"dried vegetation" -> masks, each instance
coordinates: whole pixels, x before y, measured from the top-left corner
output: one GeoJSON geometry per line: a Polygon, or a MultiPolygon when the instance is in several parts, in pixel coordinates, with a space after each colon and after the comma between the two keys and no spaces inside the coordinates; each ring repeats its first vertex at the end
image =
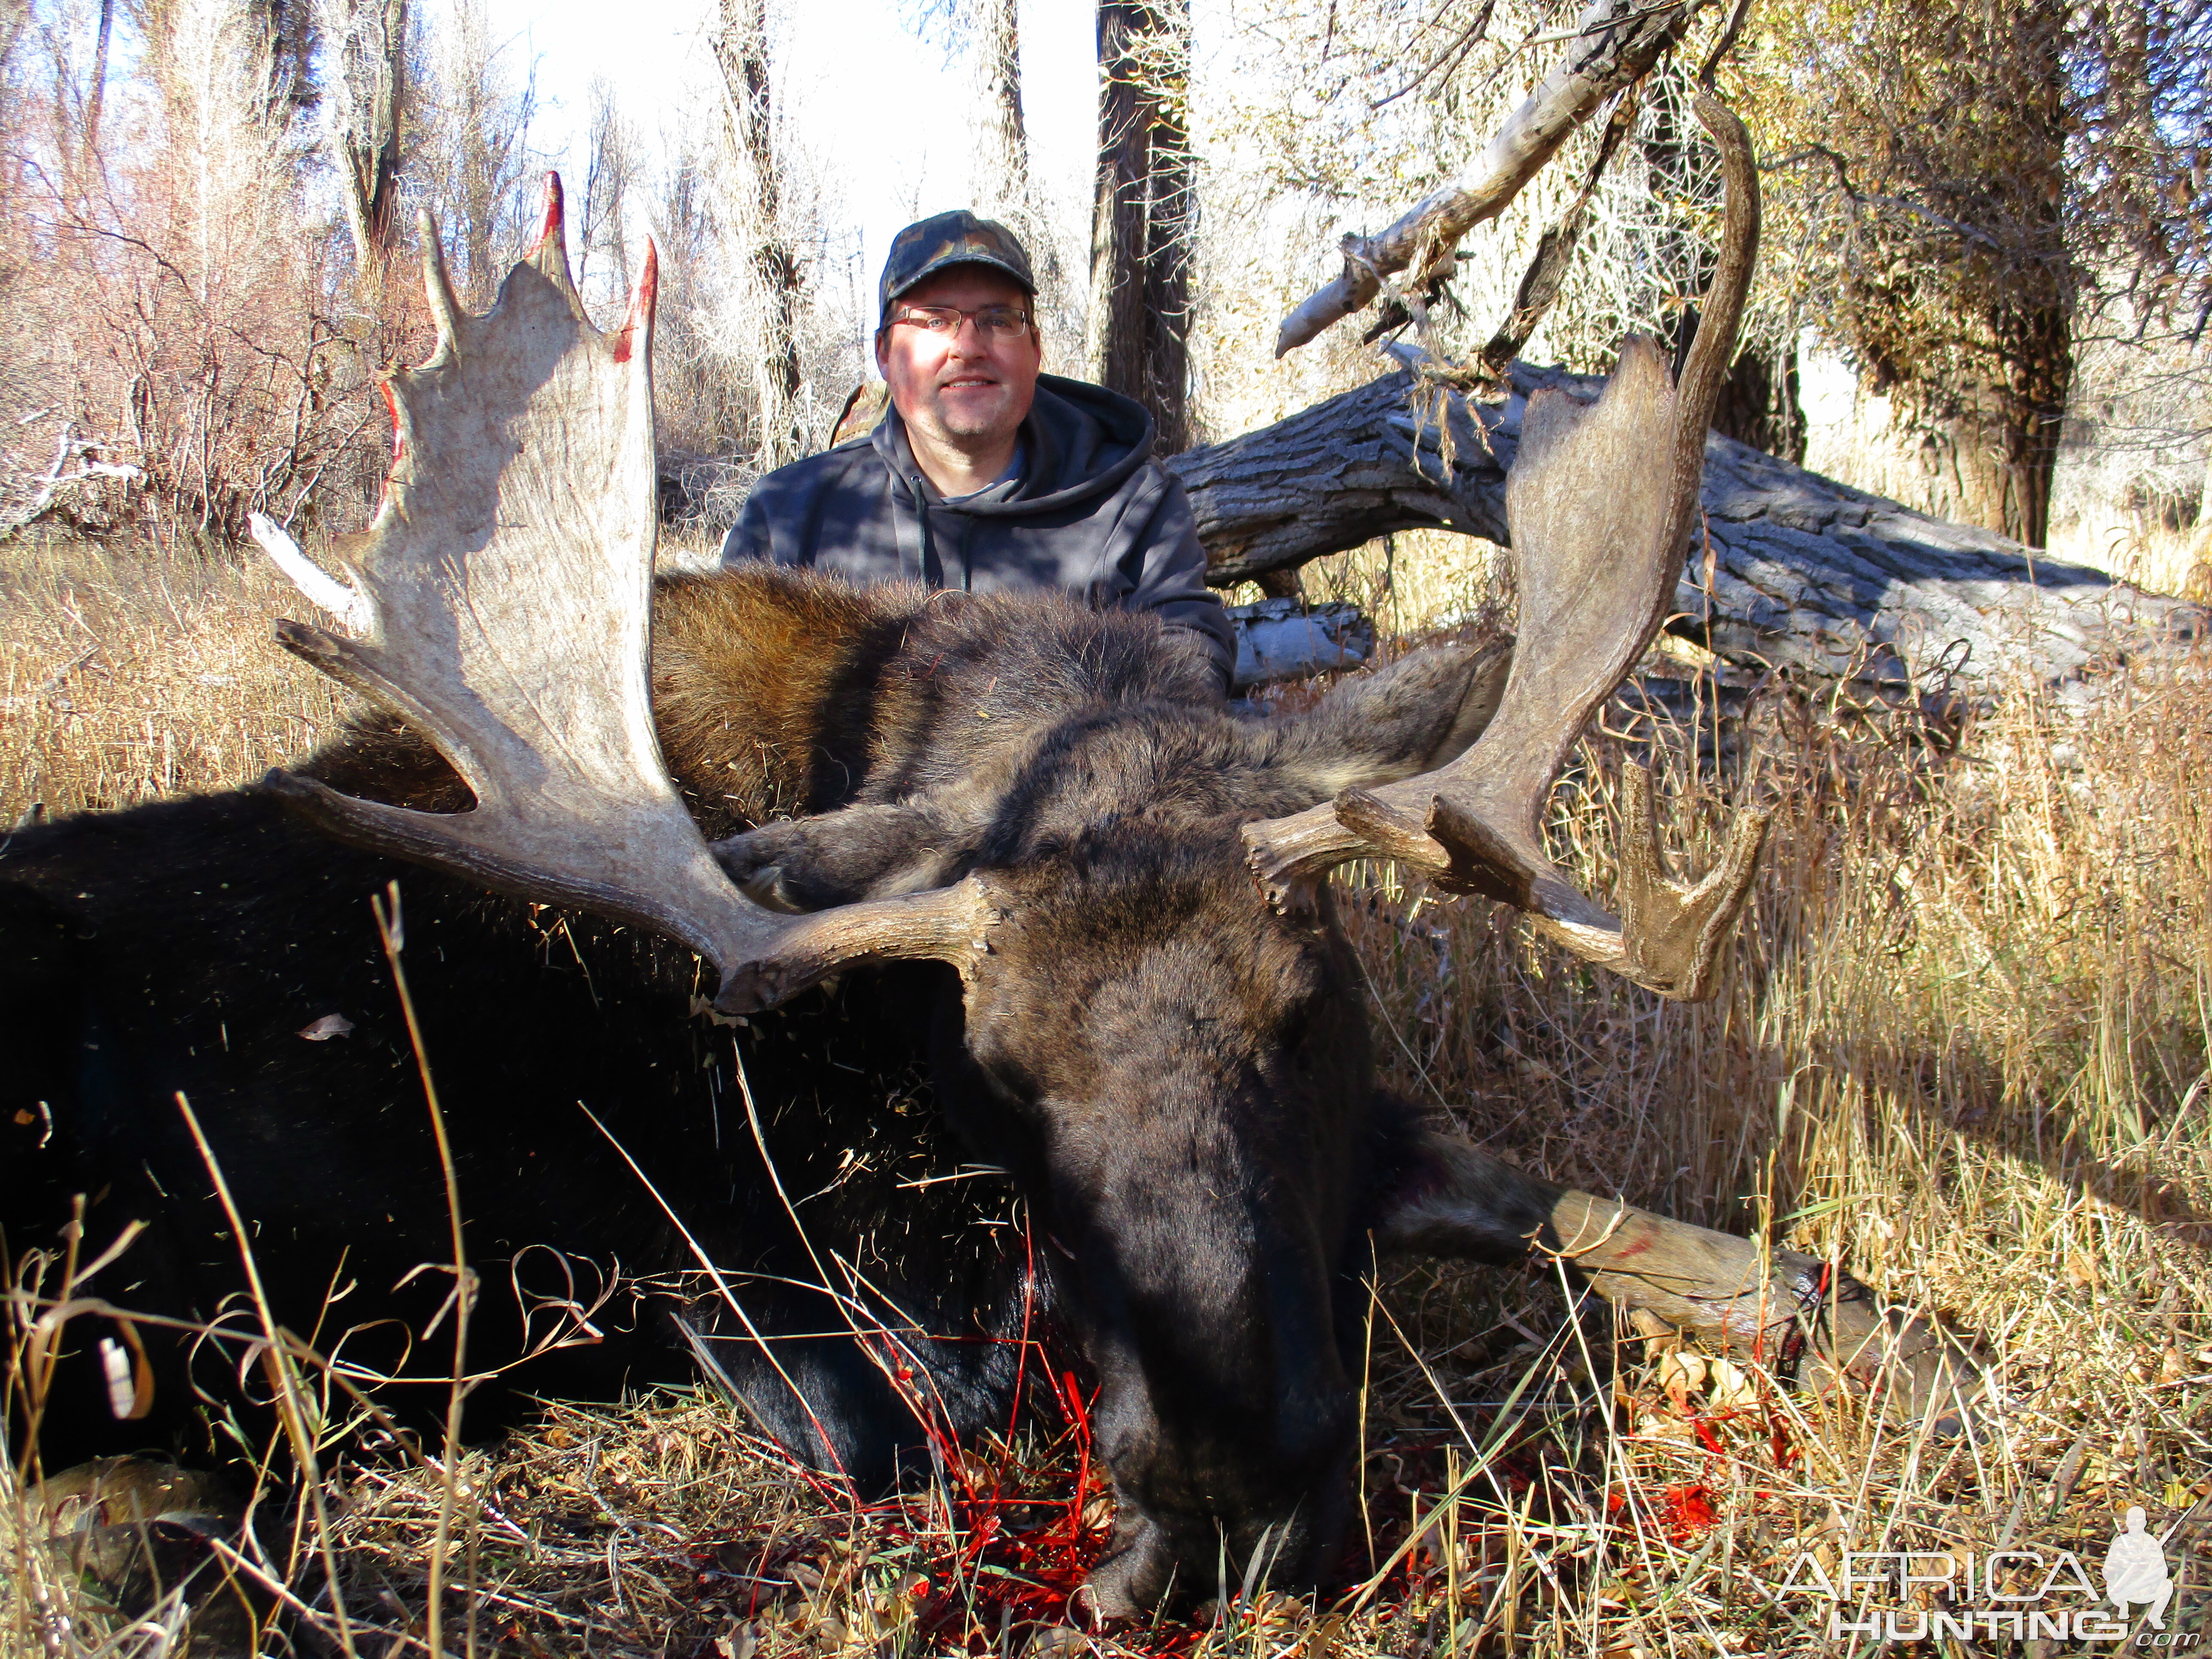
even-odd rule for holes
{"type": "MultiPolygon", "coordinates": [[[[1379,1048],[1395,1087],[1450,1115],[1479,1140],[1552,1176],[1692,1219],[1834,1252],[1894,1300],[1943,1310],[1981,1336],[2009,1407],[1981,1440],[1945,1440],[1777,1383],[1782,1358],[1729,1362],[1566,1310],[1559,1276],[1384,1267],[1371,1309],[1360,1473],[1364,1504],[1335,1584],[1305,1597],[1226,1573],[1198,1617],[1093,1639],[1065,1628],[1064,1607],[1106,1520],[1076,1392],[1030,1438],[941,1451],[937,1479],[895,1502],[865,1504],[788,1466],[710,1396],[659,1396],[614,1408],[551,1405],[532,1432],[467,1453],[448,1482],[433,1459],[349,1451],[324,1459],[321,1513],[284,1504],[279,1448],[246,1557],[192,1649],[220,1652],[260,1623],[264,1651],[423,1652],[429,1559],[450,1506],[440,1639],[446,1651],[698,1655],[1067,1651],[1265,1656],[1588,1654],[1613,1659],[1856,1651],[1872,1638],[1834,1636],[1803,1558],[1833,1579],[1847,1551],[1923,1551],[1921,1571],[1999,1547],[2075,1553],[2094,1576],[2127,1505],[2145,1506],[2179,1585],[2162,1652],[2201,1652],[2212,1631],[2212,684],[2188,661],[2111,676],[2091,713],[2063,714],[2028,689],[1955,731],[1765,690],[1716,746],[1708,684],[1683,683],[1690,720],[1658,732],[1620,703],[1558,799],[1553,841],[1604,888],[1620,750],[1654,744],[1669,758],[1674,823],[1694,860],[1711,844],[1727,796],[1771,799],[1776,824],[1735,963],[1713,1003],[1674,1006],[1534,947],[1506,913],[1403,892],[1389,870],[1350,871],[1345,913],[1371,980],[1379,1048]]],[[[16,552],[4,572],[8,714],[0,726],[0,811],[104,805],[243,780],[328,731],[337,704],[262,641],[283,600],[268,578],[228,566],[16,552]]],[[[17,1540],[6,1553],[0,1651],[70,1655],[173,1652],[177,1613],[105,1611],[84,1559],[17,1540]]],[[[1844,1620],[2008,1605],[2073,1610],[2079,1589],[2012,1605],[1863,1585],[1842,1603],[1844,1620]]],[[[1983,1631],[1948,1652],[2076,1650],[1983,1631]]],[[[1436,596],[1468,586],[1423,572],[1436,596]]]]}

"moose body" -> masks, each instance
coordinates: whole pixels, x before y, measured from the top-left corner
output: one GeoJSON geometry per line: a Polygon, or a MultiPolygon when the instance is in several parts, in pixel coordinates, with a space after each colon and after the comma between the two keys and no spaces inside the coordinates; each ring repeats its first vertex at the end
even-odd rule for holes
{"type": "Polygon", "coordinates": [[[1099,1387],[1091,1421],[1117,1501],[1114,1535],[1083,1591],[1093,1615],[1121,1616],[1254,1563],[1284,1582],[1320,1571],[1349,1500],[1357,1277],[1383,1250],[1509,1261],[1561,1250],[1594,1290],[1742,1348],[1802,1350],[1808,1379],[1871,1382],[1919,1410],[1959,1386],[1952,1350],[1820,1263],[1552,1187],[1427,1127],[1376,1089],[1360,988],[1324,877],[1350,857],[1395,857],[1444,887],[1509,901],[1573,953],[1671,995],[1702,995],[1750,879],[1762,823],[1747,815],[1715,872],[1693,886],[1667,876],[1642,790],[1621,842],[1619,919],[1582,896],[1543,853],[1543,804],[1583,722],[1649,644],[1680,567],[1711,409],[1747,286],[1756,196],[1741,127],[1700,101],[1725,142],[1731,240],[1679,391],[1650,343],[1633,343],[1597,404],[1532,399],[1509,490],[1523,613],[1513,646],[1421,652],[1282,720],[1242,720],[1219,706],[1207,667],[1157,625],[1054,597],[964,599],[757,571],[652,582],[651,258],[621,328],[603,336],[582,316],[559,244],[559,215],[485,318],[461,316],[426,236],[438,353],[392,381],[399,451],[388,503],[357,547],[349,637],[285,623],[279,638],[392,716],[246,795],[150,807],[22,836],[0,859],[11,1049],[3,1219],[15,1240],[88,1193],[104,1228],[158,1213],[169,1236],[139,1241],[102,1274],[110,1301],[219,1315],[238,1253],[174,1095],[191,1099],[258,1248],[282,1262],[276,1316],[356,1357],[436,1322],[445,1210],[419,1088],[366,900],[400,872],[407,969],[455,1146],[472,1261],[519,1282],[476,1362],[544,1351],[532,1386],[610,1385],[671,1330],[794,1453],[879,1479],[933,1428],[963,1433],[1011,1419],[1022,1331],[1045,1312],[1083,1348],[1099,1387]],[[617,1263],[640,1300],[603,1305],[574,1283],[617,1263]],[[356,1030],[320,1044],[297,1034],[335,1012],[356,1030]],[[702,1010],[750,1018],[733,1042],[702,1010]]]}
{"type": "MultiPolygon", "coordinates": [[[[81,1193],[94,1252],[132,1219],[154,1224],[93,1288],[118,1308],[203,1323],[233,1310],[228,1348],[160,1343],[154,1421],[116,1423],[88,1365],[50,1389],[50,1451],[88,1454],[164,1441],[208,1452],[205,1405],[252,1334],[240,1254],[174,1097],[185,1095],[233,1190],[277,1320],[361,1366],[394,1370],[445,1294],[446,1203],[421,1082],[369,900],[398,880],[407,979],[454,1147],[471,1261],[485,1283],[471,1351],[483,1370],[565,1335],[514,1379],[536,1390],[598,1391],[686,1368],[679,1317],[760,1423],[812,1462],[879,1483],[933,1430],[963,1435],[1010,1423],[1022,1332],[1056,1322],[1081,1345],[1105,1386],[1096,1431],[1132,1514],[1168,1518],[1137,1594],[1219,1540],[1298,1516],[1301,1546],[1329,1537],[1350,1438],[1345,1293],[1414,1150],[1414,1119],[1374,1091],[1353,969],[1324,917],[1282,918],[1261,903],[1237,833],[1243,818],[1419,769],[1468,740],[1494,704],[1501,650],[1443,649],[1343,688],[1309,714],[1261,723],[1224,712],[1202,663],[1147,619],[1092,613],[1063,599],[952,600],[763,568],[662,583],[655,672],[663,753],[702,823],[754,866],[773,844],[786,882],[820,902],[908,879],[907,864],[949,859],[1004,872],[1026,900],[994,937],[986,999],[936,963],[886,963],[731,1030],[701,1014],[696,959],[648,935],[533,907],[330,841],[262,795],[238,793],[79,818],[17,836],[0,858],[9,1154],[0,1199],[15,1246],[55,1237],[81,1193]],[[948,794],[980,805],[981,846],[956,853],[904,822],[948,794]],[[870,832],[824,842],[844,860],[802,862],[804,831],[843,815],[870,832]],[[559,1307],[623,1277],[586,1334],[559,1307]],[[300,1035],[334,1012],[352,1030],[319,1042],[300,1035]]],[[[469,805],[453,770],[409,729],[371,720],[301,769],[349,794],[436,811],[469,805]]]]}

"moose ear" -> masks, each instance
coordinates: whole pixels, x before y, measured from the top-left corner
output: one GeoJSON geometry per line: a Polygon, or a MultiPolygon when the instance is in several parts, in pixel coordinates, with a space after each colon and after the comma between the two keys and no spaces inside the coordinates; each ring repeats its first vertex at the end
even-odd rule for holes
{"type": "Polygon", "coordinates": [[[1269,724],[1273,749],[1265,768],[1268,812],[1294,811],[1333,799],[1347,788],[1370,788],[1420,775],[1457,757],[1480,738],[1498,709],[1514,655],[1510,636],[1477,646],[1443,646],[1416,653],[1378,672],[1341,681],[1312,709],[1269,724]]]}

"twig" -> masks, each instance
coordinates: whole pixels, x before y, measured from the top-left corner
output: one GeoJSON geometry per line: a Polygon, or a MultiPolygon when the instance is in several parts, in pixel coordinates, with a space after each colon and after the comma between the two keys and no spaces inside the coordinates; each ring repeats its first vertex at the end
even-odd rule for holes
{"type": "Polygon", "coordinates": [[[247,1231],[221,1167],[184,1091],[178,1091],[173,1097],[212,1180],[235,1237],[252,1299],[269,1346],[270,1368],[276,1382],[281,1417],[315,1515],[318,1548],[324,1563],[339,1644],[348,1659],[358,1659],[344,1603],[313,1435],[307,1432],[295,1366],[283,1332],[274,1318],[247,1231]]]}
{"type": "MultiPolygon", "coordinates": [[[[428,1567],[427,1627],[429,1645],[434,1653],[443,1652],[441,1632],[444,1556],[451,1529],[459,1474],[460,1431],[467,1389],[466,1340],[473,1300],[473,1280],[466,1261],[457,1175],[449,1138],[403,964],[404,933],[398,882],[392,880],[382,899],[372,895],[371,904],[380,940],[399,1000],[427,1104],[439,1156],[448,1211],[454,1288],[454,1347],[445,1426],[438,1522],[428,1567]]],[[[465,1632],[465,1651],[473,1659],[477,1650],[477,1620],[474,1595],[479,1530],[471,1527],[465,1597],[469,1609],[465,1632]]]]}

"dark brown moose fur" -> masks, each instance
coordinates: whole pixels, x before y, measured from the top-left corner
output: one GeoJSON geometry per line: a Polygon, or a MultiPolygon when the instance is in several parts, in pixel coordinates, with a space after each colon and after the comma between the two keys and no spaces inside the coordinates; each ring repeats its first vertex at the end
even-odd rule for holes
{"type": "MultiPolygon", "coordinates": [[[[1088,1589],[1097,1612],[1127,1614],[1260,1554],[1279,1583],[1322,1570],[1348,1492],[1356,1275],[1413,1154],[1410,1118],[1374,1092],[1357,972],[1325,903],[1278,915],[1246,867],[1240,825],[1435,766],[1471,742],[1497,702],[1504,651],[1446,647],[1341,685],[1305,714],[1259,721],[1225,710],[1203,664],[1149,621],[1054,598],[936,598],[763,569],[663,580],[656,599],[655,708],[670,771],[731,871],[772,902],[799,908],[978,875],[1005,912],[967,978],[932,963],[860,970],[734,1034],[781,1191],[768,1182],[727,1081],[711,1115],[690,1080],[726,1074],[729,1040],[688,1012],[702,985],[689,954],[330,842],[254,794],[213,796],[69,821],[18,836],[0,856],[0,1030],[16,1060],[0,1102],[0,1222],[19,1240],[66,1217],[70,1192],[98,1193],[88,1249],[135,1217],[157,1224],[109,1275],[115,1302],[204,1319],[238,1287],[237,1266],[173,1099],[189,1094],[228,1174],[287,1324],[428,1317],[437,1287],[410,1268],[443,1258],[444,1212],[410,1055],[365,904],[394,878],[405,886],[409,969],[453,1133],[473,1261],[489,1285],[540,1244],[641,1279],[640,1340],[677,1310],[755,1416],[802,1456],[879,1479],[918,1441],[917,1411],[956,1432],[1003,1427],[1014,1404],[1007,1340],[1024,1328],[1020,1259],[1006,1255],[1002,1188],[904,1181],[965,1160],[1006,1169],[1037,1227],[1048,1309],[1085,1349],[1102,1386],[1093,1422],[1118,1497],[1116,1534],[1088,1589]],[[743,1322],[774,1339],[766,1360],[575,1103],[588,1103],[737,1285],[743,1322]],[[816,1260],[866,1264],[865,1317],[909,1330],[896,1353],[834,1328],[851,1305],[793,1287],[816,1260]],[[299,1028],[330,1011],[356,1022],[344,1041],[304,1043],[299,1028]],[[353,1286],[336,1316],[317,1312],[341,1259],[353,1286]]],[[[468,793],[424,739],[380,717],[302,768],[341,791],[434,810],[466,810],[468,793]]],[[[538,1388],[611,1387],[647,1362],[610,1313],[596,1345],[541,1358],[517,1380],[538,1388]]],[[[83,1410],[70,1450],[126,1450],[160,1437],[83,1410]]],[[[489,1366],[526,1344],[489,1297],[471,1353],[489,1366]]],[[[1510,1255],[1546,1213],[1534,1185],[1498,1224],[1510,1255]]],[[[192,1410],[190,1388],[165,1373],[161,1412],[192,1410]]]]}

